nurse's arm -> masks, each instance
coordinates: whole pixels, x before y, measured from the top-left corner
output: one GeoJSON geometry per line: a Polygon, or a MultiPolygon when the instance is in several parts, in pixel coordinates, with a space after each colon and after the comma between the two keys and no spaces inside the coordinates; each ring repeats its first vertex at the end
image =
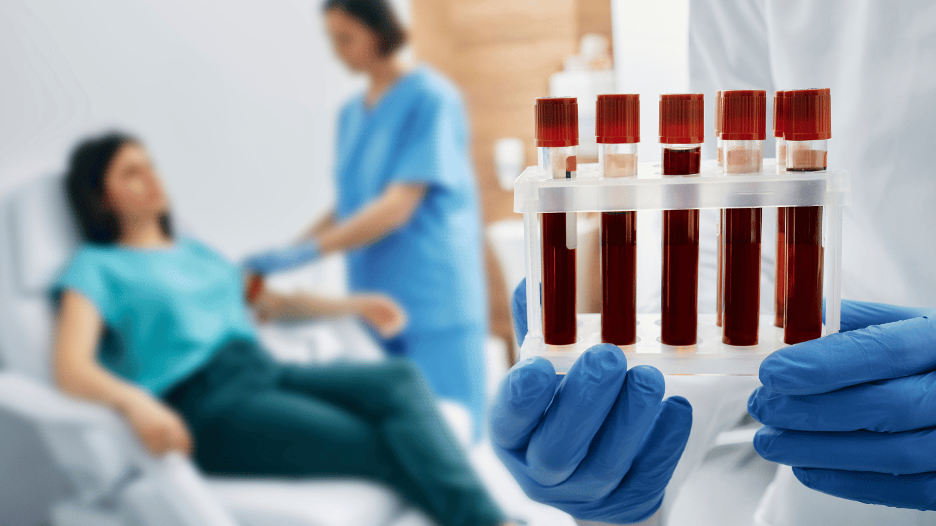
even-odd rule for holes
{"type": "Polygon", "coordinates": [[[326,253],[354,249],[374,243],[407,224],[410,220],[425,196],[427,189],[427,184],[398,183],[390,186],[375,200],[353,216],[321,233],[316,239],[320,253],[326,253]]]}
{"type": "Polygon", "coordinates": [[[317,319],[331,319],[349,316],[357,316],[373,327],[384,337],[391,337],[399,333],[405,327],[407,319],[402,307],[388,297],[377,294],[359,294],[344,298],[329,298],[303,293],[283,294],[265,291],[260,294],[254,305],[261,319],[290,322],[317,319]]]}
{"type": "Polygon", "coordinates": [[[54,341],[53,366],[53,377],[60,390],[74,397],[98,403],[121,413],[150,451],[157,454],[172,450],[190,453],[192,445],[191,436],[180,417],[173,411],[144,390],[115,376],[99,365],[96,359],[98,345],[103,329],[103,321],[94,304],[80,293],[67,289],[62,296],[59,308],[54,341]]]}

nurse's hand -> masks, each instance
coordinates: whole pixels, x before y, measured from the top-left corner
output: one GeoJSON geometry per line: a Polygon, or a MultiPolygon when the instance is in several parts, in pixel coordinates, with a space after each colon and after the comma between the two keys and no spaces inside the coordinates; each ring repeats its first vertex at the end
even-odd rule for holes
{"type": "MultiPolygon", "coordinates": [[[[595,345],[583,354],[561,380],[547,360],[538,357],[514,365],[502,382],[492,408],[492,440],[496,452],[530,498],[562,509],[576,518],[617,524],[641,521],[653,514],[661,504],[665,490],[688,439],[692,418],[691,406],[683,397],[664,399],[664,378],[657,369],[638,365],[628,372],[625,355],[616,345],[595,345]]],[[[514,315],[517,333],[523,336],[526,324],[525,285],[522,281],[514,295],[514,315]]]]}
{"type": "Polygon", "coordinates": [[[389,297],[377,294],[363,294],[353,296],[351,300],[352,307],[361,318],[370,325],[384,338],[390,338],[399,334],[405,327],[408,320],[405,312],[401,306],[389,297]]]}
{"type": "Polygon", "coordinates": [[[317,243],[313,240],[307,240],[299,244],[250,255],[244,262],[243,266],[253,273],[261,275],[290,270],[312,262],[319,258],[321,254],[317,243]]]}
{"type": "Polygon", "coordinates": [[[936,316],[936,311],[858,302],[842,301],[842,331],[848,331],[782,349],[765,359],[760,368],[762,386],[749,398],[749,413],[766,426],[755,435],[754,448],[766,459],[794,467],[793,472],[803,484],[819,491],[855,501],[924,510],[936,510],[936,316]]]}

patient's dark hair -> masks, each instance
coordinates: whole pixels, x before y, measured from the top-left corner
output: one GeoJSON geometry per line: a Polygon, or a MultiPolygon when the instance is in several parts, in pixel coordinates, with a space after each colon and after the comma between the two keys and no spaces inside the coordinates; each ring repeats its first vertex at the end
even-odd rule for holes
{"type": "MultiPolygon", "coordinates": [[[[131,135],[121,132],[110,132],[105,134],[87,139],[77,145],[71,156],[65,181],[67,197],[81,234],[85,241],[100,244],[113,244],[119,239],[121,232],[117,216],[107,205],[105,194],[105,175],[111,162],[121,147],[130,144],[141,145],[140,141],[131,135]]],[[[165,213],[158,219],[166,236],[172,236],[172,229],[169,215],[165,213]]]]}
{"type": "Polygon", "coordinates": [[[323,12],[333,9],[338,9],[360,21],[377,34],[378,42],[378,52],[383,58],[390,55],[405,43],[407,38],[405,30],[387,0],[326,0],[323,6],[323,12]]]}

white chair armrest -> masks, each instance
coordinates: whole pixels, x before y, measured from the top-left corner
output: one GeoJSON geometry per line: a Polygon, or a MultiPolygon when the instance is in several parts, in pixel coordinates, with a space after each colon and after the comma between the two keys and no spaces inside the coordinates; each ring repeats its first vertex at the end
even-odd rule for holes
{"type": "Polygon", "coordinates": [[[30,421],[39,426],[122,426],[119,416],[102,406],[68,397],[49,387],[27,377],[13,373],[0,373],[0,410],[13,414],[30,421]]]}

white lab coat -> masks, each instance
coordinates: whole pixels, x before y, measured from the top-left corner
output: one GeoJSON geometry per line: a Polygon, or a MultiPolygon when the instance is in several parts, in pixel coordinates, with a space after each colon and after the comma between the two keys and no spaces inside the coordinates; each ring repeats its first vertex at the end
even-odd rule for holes
{"type": "MultiPolygon", "coordinates": [[[[714,101],[716,89],[764,89],[831,88],[833,129],[829,158],[829,165],[852,172],[852,205],[844,210],[843,297],[912,306],[936,306],[936,275],[931,264],[936,257],[936,205],[936,164],[932,130],[936,123],[936,2],[925,0],[897,2],[866,0],[690,0],[689,49],[691,91],[705,93],[707,101],[714,101]]],[[[763,526],[892,525],[936,524],[936,513],[868,505],[824,495],[801,486],[789,468],[780,468],[774,480],[760,500],[753,517],[738,524],[763,526]]],[[[718,398],[736,398],[740,383],[715,382],[718,398]]],[[[670,379],[674,391],[683,390],[678,378],[670,379]]],[[[688,467],[698,465],[698,458],[684,458],[688,467]]],[[[707,141],[709,156],[714,150],[714,140],[707,141]]],[[[670,487],[674,500],[679,498],[678,488],[670,487]]],[[[714,104],[708,103],[709,113],[714,116],[714,104]]],[[[681,484],[684,475],[672,483],[681,484]]]]}
{"type": "MultiPolygon", "coordinates": [[[[933,140],[936,123],[936,2],[929,0],[893,2],[882,0],[690,0],[689,51],[691,91],[706,94],[706,123],[713,123],[716,89],[765,89],[771,97],[776,89],[831,88],[833,125],[828,165],[849,170],[852,176],[852,204],[844,212],[842,296],[846,298],[911,306],[936,306],[936,228],[936,145],[933,140]]],[[[690,441],[671,482],[661,513],[644,523],[672,526],[819,526],[936,525],[936,513],[857,503],[819,493],[801,485],[788,467],[777,468],[742,451],[731,458],[712,450],[716,436],[743,416],[748,395],[759,383],[756,378],[667,377],[667,395],[682,394],[693,403],[694,423],[690,441]],[[743,473],[738,466],[758,473],[743,473]]],[[[700,311],[712,310],[714,280],[714,226],[711,233],[702,232],[700,262],[700,311]]],[[[765,213],[762,301],[769,313],[772,297],[774,229],[771,214],[765,213]]],[[[658,310],[659,289],[651,286],[639,300],[643,309],[658,310]]],[[[644,240],[659,236],[659,221],[650,214],[641,226],[649,229],[644,240]]],[[[714,157],[714,138],[708,137],[704,156],[714,157]]],[[[647,266],[658,265],[657,255],[643,251],[647,266]]],[[[772,156],[774,140],[769,137],[764,152],[772,156]]],[[[714,215],[701,224],[714,224],[714,215]]]]}

